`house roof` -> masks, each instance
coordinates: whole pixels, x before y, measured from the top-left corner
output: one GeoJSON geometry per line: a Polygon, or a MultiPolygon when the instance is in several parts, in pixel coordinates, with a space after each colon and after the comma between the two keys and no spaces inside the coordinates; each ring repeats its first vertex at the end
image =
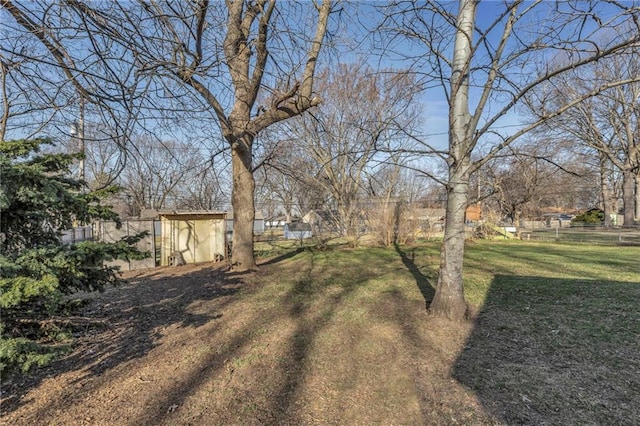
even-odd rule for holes
{"type": "Polygon", "coordinates": [[[286,224],[288,231],[293,232],[302,232],[311,231],[311,226],[309,223],[301,222],[294,222],[286,224]]]}
{"type": "Polygon", "coordinates": [[[309,221],[312,219],[319,219],[327,221],[331,221],[330,220],[335,214],[328,210],[311,210],[305,215],[301,218],[305,221],[309,221]]]}
{"type": "Polygon", "coordinates": [[[164,210],[153,210],[149,209],[147,210],[143,210],[140,214],[136,219],[147,220],[157,219],[163,216],[223,216],[227,214],[227,213],[223,211],[207,210],[179,210],[175,209],[171,210],[168,209],[164,210]]]}

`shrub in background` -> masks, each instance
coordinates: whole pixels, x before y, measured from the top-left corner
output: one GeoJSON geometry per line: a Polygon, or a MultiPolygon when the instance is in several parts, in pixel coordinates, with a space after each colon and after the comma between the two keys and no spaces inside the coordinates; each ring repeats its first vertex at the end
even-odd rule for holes
{"type": "Polygon", "coordinates": [[[592,209],[575,216],[571,221],[571,225],[596,225],[603,224],[605,220],[604,211],[597,209],[592,209]]]}

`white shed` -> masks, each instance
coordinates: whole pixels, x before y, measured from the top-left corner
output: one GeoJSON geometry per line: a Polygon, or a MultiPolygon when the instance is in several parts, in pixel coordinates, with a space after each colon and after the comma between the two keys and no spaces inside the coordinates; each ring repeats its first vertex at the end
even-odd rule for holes
{"type": "Polygon", "coordinates": [[[179,212],[175,211],[168,213],[160,212],[162,242],[160,264],[164,266],[186,263],[194,263],[216,261],[226,258],[225,223],[226,213],[222,212],[200,211],[179,212]]]}
{"type": "Polygon", "coordinates": [[[285,239],[296,239],[300,240],[302,239],[311,238],[313,234],[311,225],[309,223],[299,222],[292,222],[294,223],[289,223],[284,226],[284,235],[285,239]]]}

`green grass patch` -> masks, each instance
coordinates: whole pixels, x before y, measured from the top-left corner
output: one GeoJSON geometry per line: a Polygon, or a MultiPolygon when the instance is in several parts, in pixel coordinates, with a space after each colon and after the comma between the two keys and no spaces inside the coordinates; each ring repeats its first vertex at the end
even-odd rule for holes
{"type": "MultiPolygon", "coordinates": [[[[476,394],[484,406],[498,421],[507,423],[610,424],[636,423],[640,418],[634,407],[640,406],[640,308],[640,248],[512,241],[480,241],[466,245],[464,279],[466,299],[479,313],[472,332],[452,368],[453,377],[476,394]]],[[[332,348],[349,347],[365,360],[383,357],[379,351],[392,334],[403,330],[406,339],[419,339],[420,311],[432,295],[436,284],[439,259],[439,243],[426,243],[414,246],[320,251],[304,250],[281,262],[276,288],[265,290],[271,297],[283,297],[292,314],[303,324],[306,345],[313,346],[315,341],[332,348]],[[352,343],[351,334],[358,336],[352,343]]],[[[324,364],[329,355],[313,352],[324,364]]]]}
{"type": "MultiPolygon", "coordinates": [[[[464,284],[467,301],[476,308],[482,307],[495,276],[523,276],[557,278],[598,281],[640,282],[640,248],[584,245],[561,245],[550,243],[511,241],[481,241],[466,245],[465,254],[464,284]]],[[[298,284],[297,291],[312,292],[333,284],[343,287],[351,287],[368,282],[373,279],[389,284],[400,281],[413,282],[414,290],[435,289],[439,264],[439,243],[432,242],[418,245],[388,248],[331,249],[322,251],[307,248],[297,254],[291,252],[297,248],[291,246],[287,249],[281,246],[280,256],[289,253],[296,256],[290,260],[298,264],[298,273],[310,267],[314,273],[301,279],[306,280],[306,285],[298,284]]]]}

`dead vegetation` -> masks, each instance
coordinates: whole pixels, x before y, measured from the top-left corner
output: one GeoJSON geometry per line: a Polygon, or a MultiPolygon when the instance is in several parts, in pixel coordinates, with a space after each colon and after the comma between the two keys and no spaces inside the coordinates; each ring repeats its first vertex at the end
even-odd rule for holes
{"type": "MultiPolygon", "coordinates": [[[[209,265],[192,265],[161,269],[129,275],[129,285],[95,296],[82,315],[97,322],[108,321],[110,326],[92,328],[77,338],[72,354],[26,378],[14,378],[3,384],[2,424],[21,425],[108,425],[163,424],[170,425],[251,424],[506,424],[575,423],[575,419],[590,421],[588,406],[562,407],[561,403],[593,402],[603,378],[619,380],[608,387],[638,386],[638,369],[627,371],[624,385],[622,373],[600,374],[603,369],[615,370],[619,365],[596,365],[597,355],[589,351],[588,366],[595,368],[588,377],[579,375],[584,365],[577,356],[569,358],[565,348],[543,346],[549,344],[536,337],[534,324],[514,311],[500,308],[503,285],[496,286],[494,311],[481,313],[477,323],[451,323],[428,317],[425,308],[426,289],[432,277],[430,261],[436,252],[407,255],[401,250],[376,249],[317,252],[309,250],[288,253],[264,263],[256,274],[233,274],[209,265]],[[519,334],[526,325],[535,331],[529,336],[519,334]],[[580,392],[563,398],[557,396],[570,392],[580,392]]],[[[632,407],[639,398],[616,393],[604,400],[605,415],[590,418],[633,424],[632,407]]],[[[638,363],[638,354],[630,349],[619,358],[638,363]]],[[[555,337],[571,333],[571,323],[563,323],[555,337]]]]}

